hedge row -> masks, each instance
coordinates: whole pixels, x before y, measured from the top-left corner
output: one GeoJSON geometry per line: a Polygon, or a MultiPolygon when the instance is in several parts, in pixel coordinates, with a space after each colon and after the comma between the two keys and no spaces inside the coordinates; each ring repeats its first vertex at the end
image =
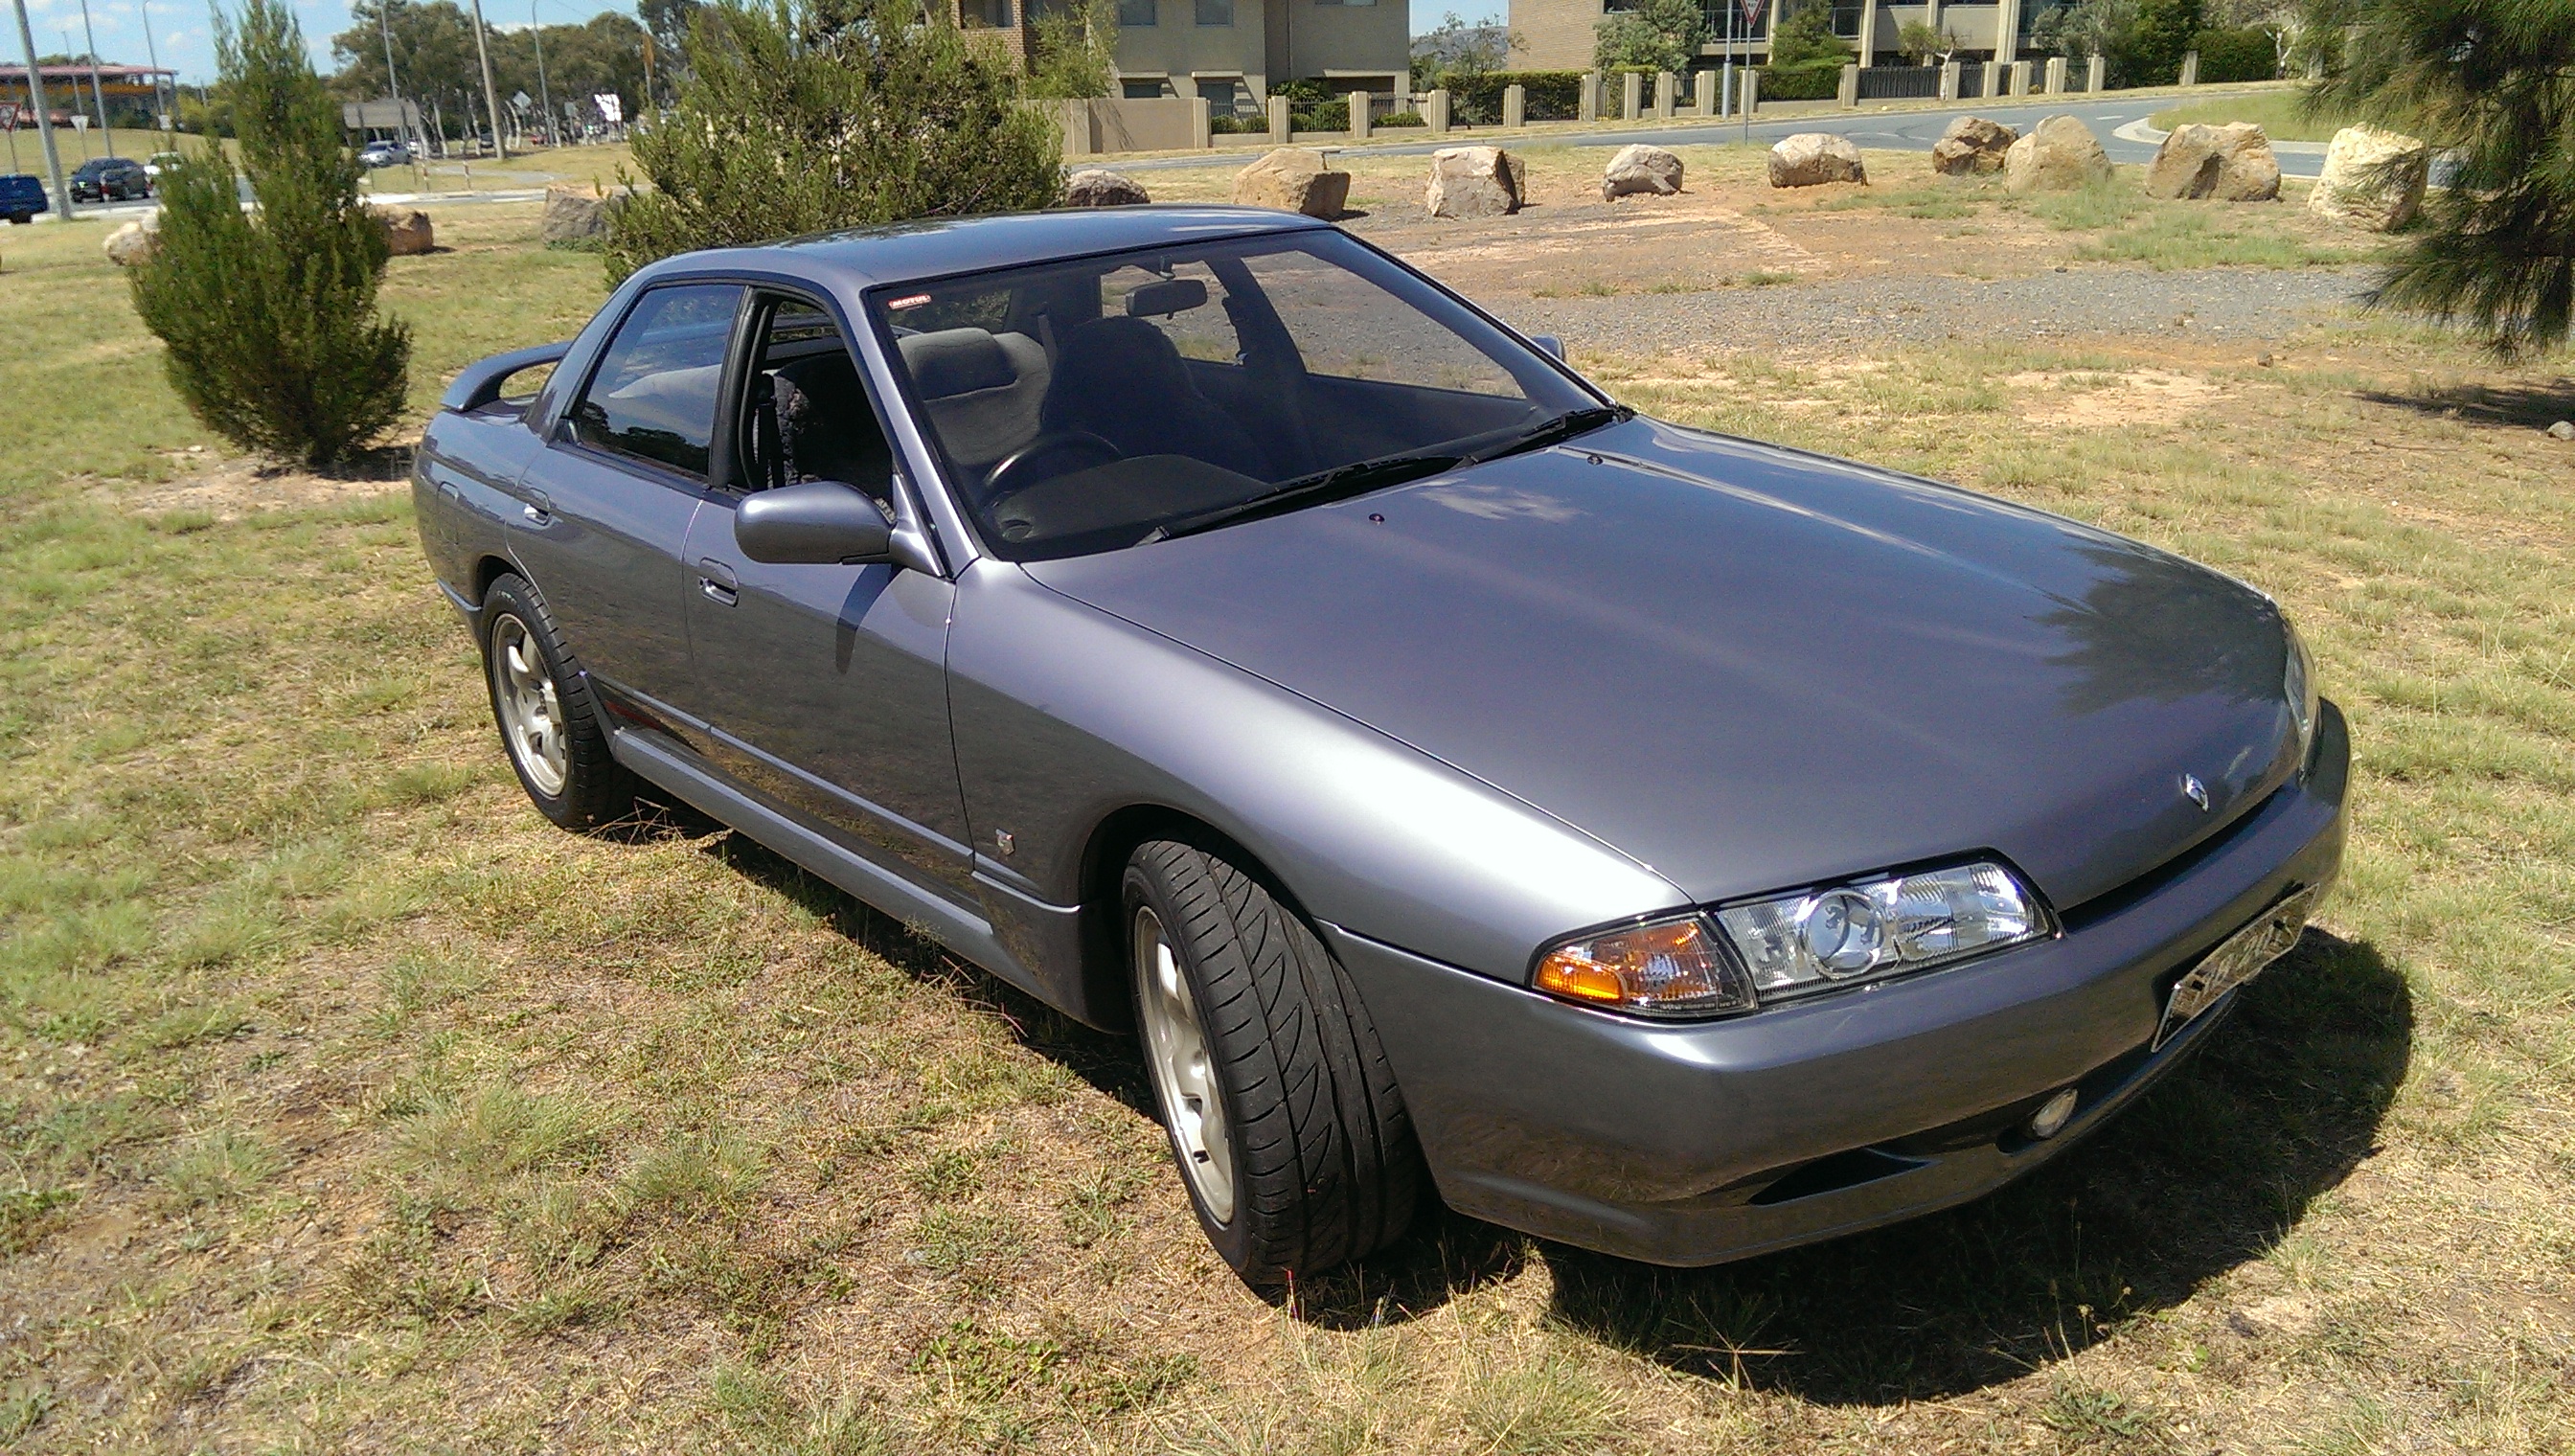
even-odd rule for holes
{"type": "Polygon", "coordinates": [[[1582,71],[1498,71],[1469,75],[1451,74],[1438,78],[1450,93],[1455,118],[1497,124],[1502,114],[1503,91],[1514,83],[1524,87],[1527,120],[1568,120],[1578,118],[1582,71]]]}
{"type": "Polygon", "coordinates": [[[2210,29],[2198,32],[2193,43],[2200,56],[2198,78],[2202,84],[2270,80],[2278,76],[2278,52],[2272,33],[2258,28],[2210,29]]]}
{"type": "Polygon", "coordinates": [[[1832,99],[1838,97],[1842,63],[1835,59],[1792,66],[1771,66],[1761,68],[1756,100],[1811,100],[1832,99]]]}

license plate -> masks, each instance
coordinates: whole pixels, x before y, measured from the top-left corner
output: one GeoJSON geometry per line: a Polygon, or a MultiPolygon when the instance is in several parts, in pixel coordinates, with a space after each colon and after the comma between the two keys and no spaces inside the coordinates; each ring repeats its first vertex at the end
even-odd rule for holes
{"type": "Polygon", "coordinates": [[[2173,986],[2152,1046],[2158,1050],[2171,1036],[2230,990],[2246,982],[2296,943],[2322,888],[2313,885],[2283,899],[2210,951],[2173,986]]]}

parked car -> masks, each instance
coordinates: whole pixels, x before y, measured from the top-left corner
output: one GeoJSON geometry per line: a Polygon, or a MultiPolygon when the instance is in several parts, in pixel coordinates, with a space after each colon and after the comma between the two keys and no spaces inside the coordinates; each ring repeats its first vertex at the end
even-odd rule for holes
{"type": "Polygon", "coordinates": [[[144,170],[157,189],[160,178],[184,161],[184,156],[174,152],[159,152],[151,155],[144,164],[144,170]]]}
{"type": "Polygon", "coordinates": [[[140,200],[151,197],[153,191],[152,180],[141,165],[128,158],[93,158],[81,164],[67,182],[74,201],[140,200]]]}
{"type": "Polygon", "coordinates": [[[410,159],[410,149],[401,142],[375,141],[367,144],[358,154],[359,163],[370,170],[405,165],[410,159]]]}
{"type": "Polygon", "coordinates": [[[1310,219],[1232,208],[1151,208],[935,222],[677,257],[638,271],[576,339],[482,361],[457,378],[417,452],[418,523],[437,580],[482,647],[489,698],[514,770],[542,813],[575,828],[628,816],[640,782],[705,811],[1086,1023],[1137,1028],[1176,1159],[1210,1240],[1252,1282],[1322,1270],[1395,1238],[1427,1187],[1468,1215],[1655,1263],[1703,1264],[1876,1225],[1977,1196],[2061,1151],[2206,1042],[2244,982],[2291,943],[2340,865],[2349,743],[2291,624],[2253,588],[2131,540],[1929,481],[1635,416],[1534,344],[1399,262],[1310,219]]]}
{"type": "Polygon", "coordinates": [[[26,174],[0,175],[0,213],[13,225],[29,224],[35,216],[49,210],[50,202],[42,181],[37,176],[26,174]]]}

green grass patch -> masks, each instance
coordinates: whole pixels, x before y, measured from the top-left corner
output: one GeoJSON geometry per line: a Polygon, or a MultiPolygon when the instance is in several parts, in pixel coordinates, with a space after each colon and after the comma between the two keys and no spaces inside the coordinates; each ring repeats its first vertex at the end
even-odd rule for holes
{"type": "Polygon", "coordinates": [[[2166,132],[2181,124],[2223,125],[2248,121],[2260,126],[2272,141],[2329,142],[2336,131],[2354,120],[2333,110],[2311,112],[2303,91],[2283,90],[2188,103],[2153,113],[2150,125],[2166,132]]]}

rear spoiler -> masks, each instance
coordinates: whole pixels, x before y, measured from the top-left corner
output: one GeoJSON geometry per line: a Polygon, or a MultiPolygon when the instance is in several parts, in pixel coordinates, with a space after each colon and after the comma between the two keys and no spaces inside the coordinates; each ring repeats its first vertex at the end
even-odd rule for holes
{"type": "Polygon", "coordinates": [[[492,356],[467,366],[448,387],[440,402],[443,411],[469,413],[489,405],[501,397],[501,386],[512,376],[524,370],[559,363],[569,352],[574,341],[562,341],[492,356]]]}

